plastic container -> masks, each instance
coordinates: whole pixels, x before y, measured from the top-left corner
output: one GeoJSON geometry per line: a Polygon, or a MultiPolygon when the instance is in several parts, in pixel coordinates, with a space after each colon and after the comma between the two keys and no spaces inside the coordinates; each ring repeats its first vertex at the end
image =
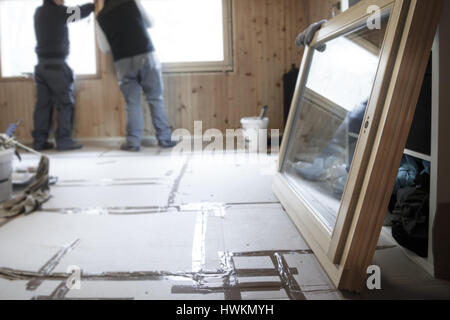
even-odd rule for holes
{"type": "MultiPolygon", "coordinates": [[[[259,130],[266,129],[267,131],[269,124],[269,118],[265,118],[261,119],[258,117],[248,117],[250,118],[245,118],[241,119],[241,124],[244,132],[243,132],[246,142],[249,143],[255,142],[257,146],[261,134],[264,134],[259,130]],[[256,139],[256,141],[253,140],[256,139]]],[[[267,139],[267,132],[265,137],[261,137],[263,139],[267,139]]]]}
{"type": "Polygon", "coordinates": [[[0,151],[0,202],[2,202],[11,199],[12,193],[12,183],[13,163],[14,149],[7,149],[9,150],[0,151]]]}

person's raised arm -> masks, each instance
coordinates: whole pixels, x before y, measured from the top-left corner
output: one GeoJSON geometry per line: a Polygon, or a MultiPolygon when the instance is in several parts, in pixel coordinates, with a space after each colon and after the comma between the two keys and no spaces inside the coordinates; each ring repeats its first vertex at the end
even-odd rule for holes
{"type": "Polygon", "coordinates": [[[83,5],[71,7],[62,6],[62,8],[66,11],[66,15],[67,23],[76,22],[87,17],[93,12],[95,11],[95,5],[92,3],[88,3],[83,5]]]}

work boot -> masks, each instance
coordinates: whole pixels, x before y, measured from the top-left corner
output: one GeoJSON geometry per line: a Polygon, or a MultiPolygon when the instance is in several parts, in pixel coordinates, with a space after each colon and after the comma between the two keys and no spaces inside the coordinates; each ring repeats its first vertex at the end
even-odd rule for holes
{"type": "Polygon", "coordinates": [[[122,144],[120,148],[122,151],[133,152],[138,152],[140,151],[140,147],[136,146],[132,146],[127,143],[123,143],[125,144],[122,144]]]}
{"type": "Polygon", "coordinates": [[[176,146],[179,142],[170,140],[166,141],[159,141],[159,146],[163,148],[172,148],[176,146]]]}
{"type": "Polygon", "coordinates": [[[76,143],[71,144],[66,146],[58,146],[58,151],[71,151],[78,150],[83,148],[83,145],[76,143]]]}
{"type": "Polygon", "coordinates": [[[34,150],[39,151],[43,151],[50,150],[54,148],[54,144],[50,142],[46,142],[42,145],[36,145],[36,143],[33,147],[34,150]]]}

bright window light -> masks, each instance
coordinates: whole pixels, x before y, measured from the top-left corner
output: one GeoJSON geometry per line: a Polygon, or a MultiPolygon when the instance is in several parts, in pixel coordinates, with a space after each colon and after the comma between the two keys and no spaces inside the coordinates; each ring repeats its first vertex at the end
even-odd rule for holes
{"type": "MultiPolygon", "coordinates": [[[[69,24],[69,34],[71,47],[70,48],[70,54],[68,60],[69,65],[73,68],[75,73],[79,75],[92,75],[97,73],[97,59],[96,52],[95,29],[95,16],[93,12],[89,17],[77,22],[69,24]]],[[[81,5],[89,2],[93,2],[93,0],[89,1],[83,0],[65,0],[65,6],[72,6],[81,5]]]]}
{"type": "Polygon", "coordinates": [[[220,62],[225,60],[224,46],[223,0],[142,0],[142,4],[154,21],[155,26],[150,31],[155,47],[162,62],[167,63],[206,62],[220,62]]]}
{"type": "Polygon", "coordinates": [[[308,82],[307,87],[325,97],[349,111],[369,98],[378,65],[378,56],[344,37],[340,37],[327,43],[327,50],[323,53],[315,52],[308,82]]]}
{"type": "MultiPolygon", "coordinates": [[[[34,68],[37,62],[37,57],[35,52],[36,42],[34,27],[34,14],[36,9],[42,5],[43,0],[0,0],[0,22],[1,74],[2,77],[20,77],[34,72],[34,68]]],[[[93,14],[88,18],[83,20],[69,25],[69,32],[71,47],[68,62],[77,75],[91,75],[97,73],[96,53],[94,27],[94,16],[93,14]]],[[[72,6],[92,2],[94,0],[66,0],[66,6],[72,6]]]]}

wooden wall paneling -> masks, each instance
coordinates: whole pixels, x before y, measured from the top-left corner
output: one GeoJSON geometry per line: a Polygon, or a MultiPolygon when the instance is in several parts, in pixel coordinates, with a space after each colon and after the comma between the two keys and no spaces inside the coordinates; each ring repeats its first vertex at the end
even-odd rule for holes
{"type": "Polygon", "coordinates": [[[192,75],[181,75],[179,81],[179,88],[178,86],[180,101],[180,105],[185,108],[186,112],[186,116],[181,119],[181,128],[187,129],[193,133],[193,129],[194,121],[199,119],[194,119],[193,107],[191,97],[192,75]]]}
{"type": "Polygon", "coordinates": [[[292,0],[284,2],[285,19],[284,28],[286,33],[284,46],[285,50],[285,68],[283,73],[288,72],[290,69],[292,64],[296,64],[297,67],[299,67],[303,54],[304,50],[296,47],[295,44],[295,37],[301,32],[310,24],[309,11],[310,2],[317,2],[306,0],[300,1],[292,0]]]}
{"type": "Polygon", "coordinates": [[[285,67],[285,55],[283,54],[285,46],[285,32],[283,31],[284,21],[284,12],[283,4],[279,1],[267,0],[267,4],[264,9],[264,24],[261,30],[262,39],[258,39],[258,44],[261,48],[262,58],[256,76],[258,83],[257,87],[262,90],[262,94],[258,94],[258,103],[256,113],[257,116],[264,105],[269,105],[268,118],[269,116],[272,128],[282,128],[283,124],[283,98],[282,79],[285,67]]]}
{"type": "MultiPolygon", "coordinates": [[[[263,107],[263,101],[267,101],[267,92],[268,88],[266,87],[270,81],[270,75],[265,73],[270,73],[270,66],[265,66],[265,59],[267,54],[267,50],[263,44],[267,35],[269,32],[269,19],[266,15],[265,11],[269,1],[267,0],[263,0],[264,5],[260,6],[252,6],[252,21],[251,32],[252,30],[251,39],[251,56],[253,57],[249,79],[255,84],[256,89],[254,97],[256,98],[256,102],[249,107],[247,111],[249,115],[256,116],[258,113],[257,109],[263,107]],[[262,30],[266,25],[265,32],[262,30]],[[263,79],[261,79],[261,75],[263,75],[263,79]]],[[[272,39],[270,46],[276,45],[276,39],[272,39]]]]}
{"type": "MultiPolygon", "coordinates": [[[[111,56],[103,56],[102,61],[102,67],[104,74],[102,81],[102,91],[99,103],[103,105],[104,124],[105,128],[103,134],[107,137],[124,136],[126,124],[125,109],[125,103],[119,87],[117,78],[111,56]]],[[[90,136],[86,133],[83,133],[84,136],[90,136]]]]}
{"type": "Polygon", "coordinates": [[[209,76],[203,77],[195,74],[192,78],[192,84],[190,88],[190,97],[194,121],[201,120],[202,122],[202,127],[209,128],[210,124],[211,126],[210,115],[211,101],[210,97],[212,96],[212,90],[211,77],[209,76]]]}
{"type": "Polygon", "coordinates": [[[215,97],[217,106],[213,115],[214,121],[219,124],[217,128],[224,132],[228,126],[225,123],[225,119],[227,119],[228,109],[228,96],[227,77],[216,77],[215,81],[216,85],[216,90],[215,97]]]}
{"type": "Polygon", "coordinates": [[[255,11],[257,6],[250,1],[236,1],[233,3],[237,6],[235,12],[235,21],[237,29],[237,38],[235,39],[236,49],[235,74],[230,75],[228,84],[233,98],[232,103],[229,107],[229,115],[226,121],[227,127],[232,128],[240,127],[240,117],[254,116],[257,102],[256,95],[256,84],[254,74],[255,71],[253,67],[256,60],[257,48],[255,44],[255,26],[258,22],[255,11]]]}
{"type": "Polygon", "coordinates": [[[310,20],[309,24],[319,21],[323,19],[327,19],[328,20],[332,18],[332,12],[333,4],[338,2],[338,0],[319,0],[309,1],[307,0],[308,4],[308,16],[310,20]]]}
{"type": "MultiPolygon", "coordinates": [[[[165,77],[170,80],[168,83],[168,88],[171,95],[166,102],[171,106],[170,110],[178,110],[174,121],[171,125],[176,125],[180,128],[188,128],[187,123],[191,123],[190,119],[191,113],[191,109],[189,103],[183,98],[183,94],[182,89],[183,88],[182,83],[185,83],[188,78],[184,79],[182,77],[172,76],[165,77]]],[[[170,117],[168,121],[171,121],[170,117]]]]}

